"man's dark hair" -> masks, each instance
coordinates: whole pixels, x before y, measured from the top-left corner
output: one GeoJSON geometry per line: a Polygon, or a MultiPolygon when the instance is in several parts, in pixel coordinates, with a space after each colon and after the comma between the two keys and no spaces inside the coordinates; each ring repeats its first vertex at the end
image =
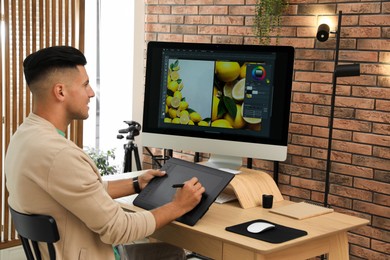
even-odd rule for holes
{"type": "Polygon", "coordinates": [[[69,46],[54,46],[52,47],[44,48],[27,56],[23,63],[24,69],[25,78],[28,85],[48,74],[50,72],[56,69],[63,68],[76,68],[78,64],[84,66],[87,62],[85,57],[83,53],[77,49],[73,47],[69,46]]]}

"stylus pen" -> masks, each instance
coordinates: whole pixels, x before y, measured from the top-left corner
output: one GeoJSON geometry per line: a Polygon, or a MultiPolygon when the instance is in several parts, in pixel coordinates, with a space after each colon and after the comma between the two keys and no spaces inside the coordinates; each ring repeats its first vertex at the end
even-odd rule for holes
{"type": "Polygon", "coordinates": [[[174,184],[173,183],[172,188],[181,188],[185,185],[183,184],[174,184]]]}

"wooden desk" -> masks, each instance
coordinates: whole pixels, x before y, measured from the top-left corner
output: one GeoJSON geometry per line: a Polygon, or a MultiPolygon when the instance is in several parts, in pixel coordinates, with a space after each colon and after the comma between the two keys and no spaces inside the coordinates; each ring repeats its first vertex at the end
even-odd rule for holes
{"type": "MultiPolygon", "coordinates": [[[[215,259],[233,260],[240,259],[262,260],[269,259],[279,260],[286,259],[306,259],[324,254],[328,254],[330,260],[336,260],[349,259],[349,253],[347,231],[360,226],[368,224],[367,220],[335,212],[315,217],[302,220],[297,220],[287,217],[269,212],[269,210],[258,207],[242,209],[236,201],[232,203],[220,204],[213,203],[208,212],[192,227],[178,222],[174,222],[155,232],[152,237],[187,249],[205,256],[215,259]],[[307,231],[309,235],[278,244],[272,244],[240,235],[231,232],[225,231],[225,227],[249,221],[256,219],[264,219],[278,224],[295,228],[307,231]]],[[[121,202],[123,207],[132,211],[143,210],[130,204],[121,202]]],[[[288,201],[274,202],[274,208],[293,203],[288,201]]]]}

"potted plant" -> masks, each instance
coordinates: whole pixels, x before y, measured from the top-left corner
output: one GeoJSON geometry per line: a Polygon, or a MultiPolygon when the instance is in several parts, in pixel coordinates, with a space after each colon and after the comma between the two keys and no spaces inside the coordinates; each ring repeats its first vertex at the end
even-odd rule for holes
{"type": "Polygon", "coordinates": [[[111,165],[110,164],[110,160],[114,160],[115,158],[115,149],[108,150],[107,152],[102,151],[98,149],[86,147],[86,152],[91,158],[95,163],[100,172],[101,176],[114,174],[118,172],[117,166],[111,165]]]}
{"type": "MultiPolygon", "coordinates": [[[[254,27],[254,31],[256,35],[259,39],[260,44],[266,45],[270,45],[270,32],[276,28],[277,36],[279,36],[279,28],[281,21],[281,17],[283,13],[287,8],[288,4],[287,0],[257,0],[256,3],[254,27]]],[[[278,38],[277,41],[278,44],[278,38]]]]}

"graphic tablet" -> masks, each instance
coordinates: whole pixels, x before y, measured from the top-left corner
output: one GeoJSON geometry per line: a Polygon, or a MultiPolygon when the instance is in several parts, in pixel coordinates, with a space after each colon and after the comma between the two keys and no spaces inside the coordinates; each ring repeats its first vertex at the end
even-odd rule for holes
{"type": "Polygon", "coordinates": [[[153,179],[141,192],[136,198],[133,203],[136,206],[149,210],[159,207],[171,201],[176,191],[171,185],[183,183],[196,176],[198,179],[206,189],[201,201],[194,209],[176,220],[180,222],[192,226],[207,212],[210,206],[221,192],[230,182],[234,176],[233,174],[205,166],[178,159],[174,158],[170,158],[163,166],[161,170],[168,172],[164,177],[158,177],[153,179]]]}

